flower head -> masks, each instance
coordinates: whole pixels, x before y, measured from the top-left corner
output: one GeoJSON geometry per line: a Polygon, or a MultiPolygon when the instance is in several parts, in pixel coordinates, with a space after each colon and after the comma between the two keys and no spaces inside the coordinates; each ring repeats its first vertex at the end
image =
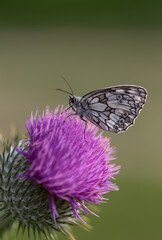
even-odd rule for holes
{"type": "Polygon", "coordinates": [[[63,106],[59,112],[59,106],[54,112],[47,109],[45,114],[41,116],[31,114],[31,118],[27,122],[26,127],[29,134],[29,144],[27,150],[18,150],[21,154],[28,158],[29,166],[26,172],[25,176],[34,180],[36,184],[40,184],[50,193],[50,206],[54,220],[59,215],[55,201],[55,197],[68,201],[71,205],[73,212],[75,218],[80,217],[77,210],[82,210],[87,214],[89,210],[86,205],[90,202],[98,204],[102,202],[104,199],[103,195],[112,190],[118,190],[117,186],[110,180],[118,173],[119,167],[112,163],[114,150],[110,146],[110,139],[102,136],[102,132],[97,136],[98,129],[93,124],[88,124],[85,133],[85,139],[84,136],[84,122],[77,117],[72,116],[68,117],[71,111],[64,111],[62,114],[63,106]]]}

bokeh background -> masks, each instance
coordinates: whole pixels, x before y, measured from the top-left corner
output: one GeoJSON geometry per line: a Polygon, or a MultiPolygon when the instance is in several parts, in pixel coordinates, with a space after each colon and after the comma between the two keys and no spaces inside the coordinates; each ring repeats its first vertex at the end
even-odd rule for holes
{"type": "MultiPolygon", "coordinates": [[[[105,136],[111,137],[112,145],[117,147],[116,162],[121,165],[121,171],[116,180],[120,190],[106,195],[111,200],[99,207],[100,219],[89,215],[93,230],[89,232],[77,228],[73,228],[76,240],[89,239],[116,240],[120,239],[129,240],[162,240],[162,129],[162,22],[162,6],[160,1],[113,1],[95,0],[91,1],[79,0],[46,0],[10,1],[0,0],[0,132],[9,138],[15,127],[21,136],[25,133],[25,121],[29,118],[31,111],[38,109],[40,114],[48,105],[53,110],[58,104],[68,106],[68,95],[58,92],[52,92],[57,87],[68,90],[68,88],[60,76],[65,75],[77,95],[82,96],[92,90],[119,84],[129,84],[140,85],[148,89],[148,98],[145,106],[135,124],[127,132],[117,135],[107,132],[105,136]]],[[[15,239],[15,225],[12,230],[5,235],[5,239],[15,239]]],[[[66,239],[60,235],[60,239],[66,239]]],[[[23,239],[28,239],[25,235],[23,239]]],[[[18,239],[22,239],[20,235],[18,239]]]]}

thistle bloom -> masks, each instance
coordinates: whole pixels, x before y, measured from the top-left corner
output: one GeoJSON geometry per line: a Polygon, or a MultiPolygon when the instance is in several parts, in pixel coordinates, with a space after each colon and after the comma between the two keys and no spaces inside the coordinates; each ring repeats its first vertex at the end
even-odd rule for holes
{"type": "Polygon", "coordinates": [[[40,184],[50,193],[50,207],[54,221],[59,215],[55,199],[57,198],[70,202],[73,212],[75,218],[81,218],[78,212],[84,211],[87,215],[90,210],[86,207],[88,203],[100,204],[105,198],[102,196],[112,190],[115,191],[119,189],[114,183],[110,182],[119,171],[119,166],[115,166],[115,164],[110,162],[114,159],[114,150],[110,146],[110,139],[102,136],[102,133],[97,135],[98,130],[93,124],[88,124],[86,130],[84,139],[84,130],[85,126],[83,121],[78,117],[73,116],[69,117],[70,111],[64,111],[62,114],[63,106],[59,112],[59,107],[53,112],[48,110],[41,116],[31,114],[31,118],[27,122],[26,126],[29,136],[29,144],[26,150],[18,148],[20,149],[18,151],[28,159],[29,165],[23,177],[29,178],[34,180],[35,184],[40,184]]]}

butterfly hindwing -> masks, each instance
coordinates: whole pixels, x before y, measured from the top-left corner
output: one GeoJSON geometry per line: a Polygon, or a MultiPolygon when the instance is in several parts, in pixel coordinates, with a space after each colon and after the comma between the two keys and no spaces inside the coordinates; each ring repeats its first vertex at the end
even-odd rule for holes
{"type": "Polygon", "coordinates": [[[146,100],[147,93],[145,89],[142,87],[130,85],[117,86],[98,90],[89,93],[82,98],[80,102],[87,104],[88,108],[84,115],[86,118],[98,127],[104,130],[109,131],[116,133],[127,130],[129,126],[133,125],[134,121],[139,114],[146,100]]]}

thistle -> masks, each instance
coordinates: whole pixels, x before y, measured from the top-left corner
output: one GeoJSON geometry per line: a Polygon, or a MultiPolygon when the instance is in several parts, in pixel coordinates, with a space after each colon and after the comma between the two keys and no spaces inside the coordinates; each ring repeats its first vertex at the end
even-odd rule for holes
{"type": "Polygon", "coordinates": [[[114,149],[110,147],[110,138],[103,138],[102,133],[97,134],[98,130],[94,125],[87,125],[86,134],[87,143],[84,138],[84,124],[79,118],[72,117],[68,118],[70,111],[62,112],[63,108],[59,111],[59,107],[53,112],[48,110],[40,116],[36,112],[36,115],[31,114],[31,118],[27,122],[26,126],[28,133],[28,140],[24,141],[15,141],[15,144],[10,144],[3,141],[4,150],[0,157],[0,193],[1,211],[5,220],[9,220],[10,226],[16,219],[19,223],[18,231],[27,228],[29,239],[31,230],[32,230],[36,239],[36,232],[45,235],[47,239],[54,239],[55,232],[59,231],[63,233],[70,239],[74,239],[71,233],[70,225],[76,225],[83,226],[85,223],[84,216],[93,213],[90,209],[89,204],[99,204],[106,200],[103,195],[109,192],[118,190],[118,188],[112,180],[119,170],[119,166],[115,166],[115,164],[110,162],[114,159],[114,149]]]}

